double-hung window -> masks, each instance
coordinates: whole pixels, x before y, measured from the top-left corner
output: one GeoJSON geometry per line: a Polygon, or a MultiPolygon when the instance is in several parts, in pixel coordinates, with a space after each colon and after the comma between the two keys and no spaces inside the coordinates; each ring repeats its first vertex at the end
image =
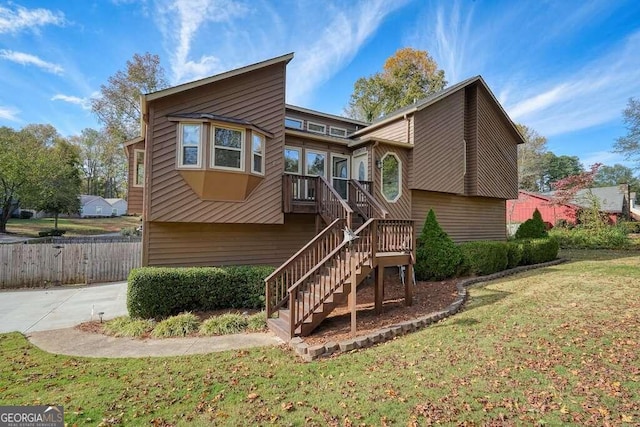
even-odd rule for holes
{"type": "Polygon", "coordinates": [[[144,150],[140,150],[136,149],[134,152],[135,165],[134,174],[134,182],[133,187],[142,187],[144,184],[144,150]]]}
{"type": "Polygon", "coordinates": [[[255,173],[263,175],[264,173],[264,159],[265,141],[265,137],[262,135],[254,132],[252,135],[252,173],[255,173]]]}
{"type": "Polygon", "coordinates": [[[212,136],[211,167],[220,169],[239,170],[244,170],[244,130],[219,126],[213,126],[212,136]]]}
{"type": "Polygon", "coordinates": [[[202,146],[202,124],[198,123],[181,123],[179,127],[179,138],[180,142],[179,147],[179,156],[178,163],[179,167],[188,168],[201,168],[202,146]]]}

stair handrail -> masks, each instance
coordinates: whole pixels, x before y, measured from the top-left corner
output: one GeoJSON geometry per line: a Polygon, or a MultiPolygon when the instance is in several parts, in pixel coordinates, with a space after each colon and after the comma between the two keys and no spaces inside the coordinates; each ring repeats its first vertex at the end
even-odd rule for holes
{"type": "Polygon", "coordinates": [[[344,218],[347,227],[352,228],[352,222],[353,210],[349,205],[333,187],[324,176],[317,176],[318,182],[316,197],[316,205],[318,213],[326,220],[332,221],[336,218],[344,218]]]}
{"type": "Polygon", "coordinates": [[[370,232],[376,228],[375,223],[378,219],[371,218],[353,233],[360,238],[350,241],[346,239],[323,259],[319,262],[287,290],[289,297],[290,321],[290,333],[292,337],[295,333],[295,329],[305,321],[317,307],[321,305],[337,288],[343,284],[345,280],[351,276],[353,269],[363,265],[366,260],[374,258],[376,245],[375,238],[370,232]],[[327,262],[331,260],[341,251],[346,252],[346,247],[355,247],[356,250],[352,251],[350,259],[346,260],[346,255],[343,266],[347,273],[333,283],[331,287],[310,307],[300,315],[297,309],[296,298],[300,286],[320,269],[324,267],[327,262]],[[361,234],[369,228],[370,240],[362,239],[361,234]],[[353,261],[353,254],[357,254],[357,258],[355,264],[353,261]],[[368,246],[366,251],[362,250],[364,246],[368,246]]]}
{"type": "MultiPolygon", "coordinates": [[[[292,272],[288,270],[295,262],[303,262],[302,259],[309,254],[318,249],[320,254],[317,258],[324,258],[326,252],[333,250],[343,240],[343,234],[342,230],[344,226],[342,218],[337,218],[279,267],[265,279],[266,291],[266,305],[267,317],[270,317],[276,310],[284,305],[288,297],[287,292],[282,292],[290,287],[287,283],[281,285],[279,290],[277,284],[279,278],[286,281],[295,283],[298,279],[297,275],[302,273],[302,271],[308,271],[306,266],[300,266],[300,269],[296,269],[292,272]]],[[[317,264],[317,260],[307,260],[308,264],[317,264]]]]}
{"type": "Polygon", "coordinates": [[[376,218],[386,218],[389,214],[387,210],[378,202],[372,194],[368,192],[360,182],[353,179],[349,181],[349,204],[355,208],[365,219],[376,218]],[[360,205],[358,196],[362,196],[367,204],[367,211],[363,210],[360,205]]]}

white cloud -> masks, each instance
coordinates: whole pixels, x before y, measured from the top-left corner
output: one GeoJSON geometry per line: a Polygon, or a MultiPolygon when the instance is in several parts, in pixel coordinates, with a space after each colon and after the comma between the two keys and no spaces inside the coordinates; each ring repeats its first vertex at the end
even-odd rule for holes
{"type": "Polygon", "coordinates": [[[623,155],[609,151],[597,151],[593,152],[589,152],[579,156],[581,162],[585,168],[588,168],[596,163],[601,163],[610,166],[617,164],[621,164],[628,167],[633,167],[635,166],[633,162],[625,159],[623,155]]]}
{"type": "Polygon", "coordinates": [[[17,115],[20,111],[12,107],[2,106],[0,106],[0,119],[8,120],[10,121],[19,122],[20,120],[17,115]]]}
{"type": "Polygon", "coordinates": [[[37,31],[39,27],[47,25],[54,25],[61,26],[65,24],[65,18],[63,13],[59,11],[54,12],[50,10],[41,8],[35,9],[28,9],[19,5],[13,9],[4,6],[0,6],[0,34],[5,33],[16,33],[25,30],[37,31]]]}
{"type": "Polygon", "coordinates": [[[300,46],[300,51],[295,60],[291,65],[291,71],[288,75],[288,101],[294,103],[301,103],[308,94],[320,84],[328,80],[338,71],[352,60],[362,46],[376,31],[386,16],[394,10],[404,5],[402,1],[387,2],[380,0],[362,2],[351,7],[344,6],[324,9],[330,13],[324,16],[314,15],[315,24],[320,28],[306,28],[306,36],[295,44],[300,46]]]}
{"type": "Polygon", "coordinates": [[[3,49],[0,49],[0,58],[20,64],[25,65],[32,65],[50,73],[57,74],[62,74],[64,70],[60,65],[45,61],[35,55],[3,49]]]}
{"type": "Polygon", "coordinates": [[[73,104],[80,106],[84,110],[91,110],[90,98],[83,98],[75,96],[71,96],[62,94],[56,94],[50,99],[53,101],[61,101],[73,104]]]}
{"type": "MultiPolygon", "coordinates": [[[[211,74],[217,71],[220,63],[219,59],[212,55],[204,55],[198,60],[189,59],[195,36],[204,25],[210,23],[230,23],[235,19],[241,18],[243,14],[247,12],[247,8],[242,3],[229,0],[166,0],[159,3],[157,19],[161,31],[166,42],[173,46],[170,61],[175,82],[197,79],[211,74]]],[[[215,46],[212,42],[210,46],[215,46]]]]}
{"type": "Polygon", "coordinates": [[[532,127],[545,136],[552,136],[588,128],[620,119],[622,111],[629,97],[640,94],[640,56],[637,48],[640,44],[640,31],[631,35],[622,43],[610,49],[608,53],[563,76],[550,78],[522,88],[518,99],[509,101],[506,109],[513,118],[532,127]]]}

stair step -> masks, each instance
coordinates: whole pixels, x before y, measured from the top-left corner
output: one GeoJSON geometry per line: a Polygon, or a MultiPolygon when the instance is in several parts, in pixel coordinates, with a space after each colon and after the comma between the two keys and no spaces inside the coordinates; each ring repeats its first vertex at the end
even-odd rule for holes
{"type": "Polygon", "coordinates": [[[277,336],[286,342],[290,341],[291,337],[290,332],[289,322],[284,320],[280,318],[268,318],[267,321],[267,325],[270,330],[277,336]]]}

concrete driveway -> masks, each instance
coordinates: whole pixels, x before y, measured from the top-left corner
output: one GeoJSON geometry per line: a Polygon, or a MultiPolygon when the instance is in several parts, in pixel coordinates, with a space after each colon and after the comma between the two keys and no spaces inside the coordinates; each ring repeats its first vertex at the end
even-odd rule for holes
{"type": "Polygon", "coordinates": [[[55,289],[6,291],[0,292],[0,333],[16,331],[24,333],[51,330],[70,327],[92,319],[92,311],[94,321],[99,319],[98,312],[104,312],[104,319],[111,319],[115,317],[128,314],[126,308],[126,300],[127,282],[122,282],[78,287],[67,287],[55,289]]]}

